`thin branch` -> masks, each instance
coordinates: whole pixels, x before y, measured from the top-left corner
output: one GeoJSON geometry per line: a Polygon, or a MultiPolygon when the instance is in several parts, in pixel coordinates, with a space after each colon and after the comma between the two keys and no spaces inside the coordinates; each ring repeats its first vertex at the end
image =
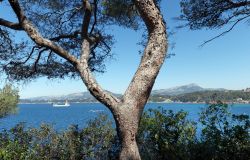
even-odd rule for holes
{"type": "Polygon", "coordinates": [[[56,37],[50,38],[50,40],[54,41],[58,41],[62,39],[70,39],[77,38],[78,34],[82,33],[80,31],[76,31],[71,34],[63,34],[56,37]]]}
{"type": "Polygon", "coordinates": [[[31,51],[28,56],[24,62],[21,62],[21,64],[25,64],[31,57],[33,54],[35,49],[39,47],[37,46],[33,46],[31,51]]]}
{"type": "Polygon", "coordinates": [[[84,0],[83,3],[84,9],[85,7],[85,12],[83,20],[82,29],[82,38],[87,38],[88,36],[88,31],[89,25],[91,18],[91,9],[92,11],[91,5],[88,0],[84,0]]]}
{"type": "Polygon", "coordinates": [[[223,8],[224,11],[236,8],[245,7],[250,5],[250,1],[235,2],[231,1],[232,0],[227,0],[227,2],[231,5],[226,6],[228,7],[223,8]]]}
{"type": "Polygon", "coordinates": [[[37,70],[37,65],[41,57],[42,53],[48,50],[46,47],[45,49],[44,49],[40,51],[39,50],[38,56],[35,61],[33,67],[33,72],[36,72],[37,70]]]}
{"type": "Polygon", "coordinates": [[[91,35],[94,30],[95,26],[97,23],[97,0],[94,0],[94,22],[90,31],[90,33],[91,35]]]}
{"type": "MultiPolygon", "coordinates": [[[[70,17],[68,19],[61,22],[61,20],[63,16],[64,13],[58,17],[61,17],[59,22],[62,27],[63,25],[63,24],[70,21],[78,12],[80,10],[84,7],[82,6],[78,7],[77,7],[73,9],[69,10],[70,12],[71,10],[74,11],[70,17]]],[[[65,11],[65,13],[66,13],[66,12],[65,11]]]]}
{"type": "Polygon", "coordinates": [[[82,9],[82,6],[77,7],[71,8],[70,9],[63,11],[57,11],[44,13],[43,16],[47,16],[46,17],[57,14],[57,16],[58,14],[60,18],[61,17],[67,13],[67,12],[71,12],[74,11],[72,15],[71,14],[70,19],[80,10],[82,9]]]}
{"type": "Polygon", "coordinates": [[[238,23],[247,18],[250,17],[250,15],[248,15],[246,16],[241,18],[235,21],[235,23],[227,30],[212,38],[206,41],[199,46],[202,47],[208,43],[222,36],[223,36],[234,29],[234,28],[238,23]]]}
{"type": "Polygon", "coordinates": [[[14,30],[23,30],[22,26],[18,23],[14,23],[1,18],[0,19],[0,25],[10,28],[14,30]]]}
{"type": "Polygon", "coordinates": [[[11,40],[10,39],[9,33],[7,31],[3,30],[0,28],[0,33],[1,35],[4,39],[4,42],[1,42],[3,43],[0,45],[4,44],[5,41],[8,45],[9,45],[11,53],[12,51],[13,53],[14,48],[11,40]]]}
{"type": "Polygon", "coordinates": [[[47,64],[48,64],[50,59],[52,56],[52,52],[51,49],[47,58],[47,64]]]}
{"type": "Polygon", "coordinates": [[[105,42],[105,41],[101,40],[101,41],[107,48],[109,53],[111,50],[110,46],[105,42]]]}
{"type": "Polygon", "coordinates": [[[246,6],[250,5],[250,1],[244,1],[240,2],[236,3],[238,2],[232,2],[233,7],[236,7],[234,8],[239,7],[246,6]]]}

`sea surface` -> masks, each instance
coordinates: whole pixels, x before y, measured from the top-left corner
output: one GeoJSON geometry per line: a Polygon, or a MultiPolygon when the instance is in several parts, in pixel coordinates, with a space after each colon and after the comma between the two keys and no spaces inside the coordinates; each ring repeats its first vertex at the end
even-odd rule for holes
{"type": "MultiPolygon", "coordinates": [[[[101,113],[106,113],[112,119],[113,119],[110,111],[100,103],[72,103],[70,107],[54,107],[50,104],[19,104],[18,107],[19,108],[17,114],[11,115],[5,118],[0,119],[0,130],[13,128],[17,124],[21,122],[25,122],[26,127],[38,127],[44,123],[50,124],[57,130],[62,130],[67,129],[70,125],[74,124],[79,126],[79,128],[83,128],[89,120],[93,119],[101,113]]],[[[166,109],[170,109],[176,112],[182,110],[189,112],[188,119],[192,120],[197,121],[202,108],[206,107],[206,104],[191,104],[169,103],[147,103],[145,110],[152,108],[156,108],[160,106],[166,109]]],[[[234,114],[245,114],[250,115],[250,104],[235,104],[229,106],[230,112],[234,114]]]]}

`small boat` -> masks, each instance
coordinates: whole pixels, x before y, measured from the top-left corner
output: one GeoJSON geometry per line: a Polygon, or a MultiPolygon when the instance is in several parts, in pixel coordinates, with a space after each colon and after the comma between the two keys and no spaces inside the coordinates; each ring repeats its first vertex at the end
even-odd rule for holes
{"type": "Polygon", "coordinates": [[[104,112],[104,110],[89,110],[89,112],[95,112],[93,113],[100,112],[104,112]]]}
{"type": "Polygon", "coordinates": [[[54,104],[53,102],[53,107],[69,107],[70,105],[68,101],[66,99],[65,104],[54,104]]]}

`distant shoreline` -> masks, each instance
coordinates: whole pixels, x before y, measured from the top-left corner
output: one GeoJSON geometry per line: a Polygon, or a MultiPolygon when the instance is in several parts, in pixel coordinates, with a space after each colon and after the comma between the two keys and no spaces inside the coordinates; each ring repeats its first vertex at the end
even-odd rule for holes
{"type": "MultiPolygon", "coordinates": [[[[51,105],[54,103],[46,102],[32,102],[28,103],[20,102],[17,104],[51,104],[51,105]]],[[[95,104],[96,103],[101,103],[99,102],[69,102],[72,104],[78,104],[91,103],[95,104]]]]}
{"type": "MultiPolygon", "coordinates": [[[[208,103],[202,102],[199,103],[195,102],[147,102],[147,104],[155,103],[160,104],[206,104],[208,103]]],[[[99,102],[71,102],[71,104],[102,104],[99,102]]],[[[21,105],[26,104],[50,104],[52,105],[53,103],[43,102],[39,102],[25,103],[21,103],[23,102],[17,104],[23,104],[21,105]]],[[[244,103],[234,102],[232,103],[233,102],[228,103],[226,103],[231,105],[234,104],[247,104],[245,105],[249,104],[250,106],[250,103],[244,103]]]]}

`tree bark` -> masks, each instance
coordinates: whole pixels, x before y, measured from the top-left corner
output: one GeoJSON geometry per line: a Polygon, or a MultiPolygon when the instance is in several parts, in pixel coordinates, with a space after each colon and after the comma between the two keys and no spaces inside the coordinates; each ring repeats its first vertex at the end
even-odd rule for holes
{"type": "Polygon", "coordinates": [[[138,129],[139,121],[141,116],[142,110],[139,110],[135,103],[134,105],[131,104],[120,104],[119,109],[119,110],[115,112],[114,117],[116,124],[117,132],[120,140],[121,150],[119,157],[120,160],[140,160],[140,156],[138,147],[136,141],[136,137],[138,129]]]}
{"type": "Polygon", "coordinates": [[[131,82],[122,99],[123,100],[119,100],[109,93],[104,91],[98,84],[95,79],[92,75],[89,69],[88,64],[88,60],[90,52],[90,43],[86,38],[83,42],[82,47],[81,59],[77,66],[83,81],[92,95],[96,97],[100,102],[104,104],[110,109],[112,113],[116,123],[117,133],[119,137],[121,145],[121,151],[119,155],[119,160],[141,160],[138,147],[136,141],[136,137],[138,129],[139,121],[145,105],[147,101],[156,78],[163,63],[166,57],[167,43],[166,27],[164,21],[160,12],[153,0],[146,0],[142,1],[138,0],[135,0],[135,3],[139,11],[141,16],[145,23],[147,27],[149,36],[148,37],[148,42],[143,55],[139,66],[131,82]]]}
{"type": "Polygon", "coordinates": [[[120,136],[121,146],[121,152],[119,158],[121,160],[125,160],[129,159],[134,160],[141,160],[137,144],[135,139],[137,134],[140,118],[151,91],[156,78],[163,63],[165,59],[167,50],[167,40],[166,27],[162,16],[158,8],[153,0],[136,0],[134,1],[143,20],[144,21],[148,31],[148,42],[139,66],[129,86],[124,95],[122,100],[122,104],[118,109],[118,114],[114,114],[118,131],[118,135],[120,136]]]}
{"type": "MultiPolygon", "coordinates": [[[[51,40],[44,38],[26,17],[17,0],[8,0],[20,23],[14,23],[0,19],[0,25],[2,25],[17,30],[22,28],[37,45],[48,48],[71,63],[78,71],[84,83],[92,95],[98,100],[109,108],[113,115],[116,122],[117,131],[121,144],[121,150],[119,158],[121,160],[141,160],[136,140],[136,137],[140,118],[151,91],[156,78],[165,59],[167,50],[167,43],[166,26],[158,8],[155,3],[155,0],[133,0],[148,30],[148,42],[143,55],[139,66],[131,82],[122,99],[120,100],[110,93],[105,91],[101,87],[96,81],[89,68],[88,63],[90,51],[90,42],[88,38],[87,33],[82,35],[83,40],[80,60],[65,50],[60,46],[52,42],[51,40]]],[[[84,16],[83,31],[87,32],[86,28],[88,28],[89,22],[89,18],[84,16]]],[[[91,14],[87,15],[91,17],[91,14]]],[[[83,2],[88,2],[87,0],[83,2]]]]}

